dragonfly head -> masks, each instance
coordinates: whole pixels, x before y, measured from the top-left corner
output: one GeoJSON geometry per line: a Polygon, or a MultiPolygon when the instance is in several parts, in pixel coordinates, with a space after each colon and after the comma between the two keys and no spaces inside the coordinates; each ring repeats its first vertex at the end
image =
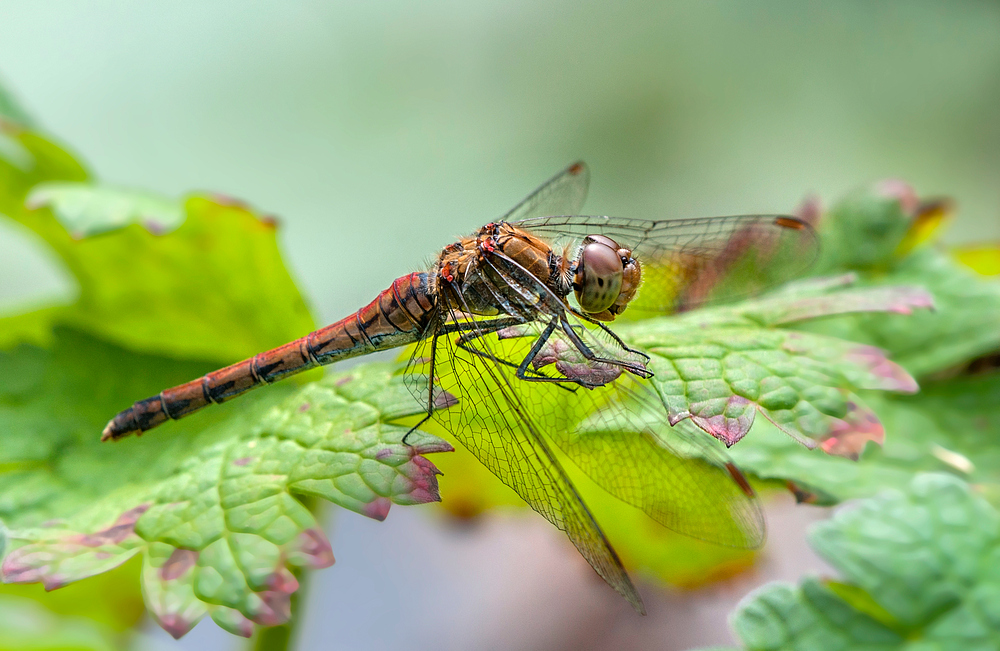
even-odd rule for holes
{"type": "Polygon", "coordinates": [[[630,249],[621,246],[612,239],[602,235],[588,235],[584,240],[575,267],[573,285],[576,297],[581,309],[593,318],[604,321],[610,321],[622,312],[635,295],[641,279],[641,268],[638,261],[633,257],[630,249]]]}

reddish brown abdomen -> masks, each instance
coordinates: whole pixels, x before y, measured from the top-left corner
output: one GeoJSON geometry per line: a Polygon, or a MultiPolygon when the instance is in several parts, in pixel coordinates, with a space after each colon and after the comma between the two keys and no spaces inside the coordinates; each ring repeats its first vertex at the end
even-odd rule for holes
{"type": "Polygon", "coordinates": [[[104,429],[102,440],[121,438],[133,432],[142,433],[169,419],[178,419],[213,403],[225,402],[263,384],[268,384],[308,369],[380,350],[390,349],[417,341],[426,330],[435,302],[431,276],[424,272],[417,272],[397,279],[372,302],[352,315],[297,340],[206,375],[201,378],[163,391],[158,395],[139,401],[113,418],[104,429]]]}

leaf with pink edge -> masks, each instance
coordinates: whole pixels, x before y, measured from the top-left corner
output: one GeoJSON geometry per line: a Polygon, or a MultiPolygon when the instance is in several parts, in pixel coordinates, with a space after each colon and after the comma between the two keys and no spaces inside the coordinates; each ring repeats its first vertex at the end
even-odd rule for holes
{"type": "Polygon", "coordinates": [[[632,324],[619,330],[625,341],[650,353],[649,367],[654,373],[653,383],[662,398],[671,425],[687,419],[731,447],[748,433],[758,412],[805,447],[821,446],[826,452],[856,459],[868,441],[881,443],[884,433],[876,415],[855,394],[861,389],[914,392],[918,385],[902,368],[887,359],[882,350],[837,339],[774,327],[811,318],[857,311],[885,310],[906,311],[930,306],[929,296],[920,290],[906,287],[865,290],[850,288],[851,277],[807,281],[794,284],[772,296],[732,306],[714,308],[632,324]]]}
{"type": "MultiPolygon", "coordinates": [[[[910,287],[870,290],[856,289],[851,276],[798,283],[762,299],[636,323],[616,324],[615,329],[629,344],[650,352],[653,380],[672,423],[683,429],[678,438],[702,434],[684,425],[693,423],[731,443],[745,436],[759,411],[764,417],[751,435],[729,450],[738,463],[755,452],[766,460],[768,450],[757,443],[759,438],[778,439],[781,444],[833,469],[849,468],[872,477],[865,490],[907,479],[913,474],[901,469],[878,473],[850,459],[878,446],[865,446],[869,440],[881,441],[884,428],[856,393],[865,390],[911,392],[917,389],[913,378],[876,348],[790,330],[779,326],[838,313],[879,309],[900,312],[928,307],[930,300],[924,291],[910,287]],[[787,432],[778,431],[768,419],[780,422],[787,432]],[[788,434],[817,448],[810,450],[788,434]]],[[[727,550],[670,534],[640,513],[634,513],[603,492],[588,489],[588,480],[572,467],[567,468],[626,562],[672,584],[689,585],[739,572],[754,562],[752,554],[727,550]]],[[[516,499],[486,472],[455,460],[448,458],[449,490],[443,507],[460,517],[470,517],[492,507],[516,504],[516,499]]],[[[559,362],[577,363],[581,361],[551,347],[543,350],[559,362]]],[[[789,477],[800,478],[805,474],[784,467],[789,477]]],[[[504,336],[518,336],[520,329],[512,328],[504,336]]],[[[663,411],[649,417],[662,420],[663,411]]]]}
{"type": "Polygon", "coordinates": [[[808,649],[818,651],[851,650],[888,651],[995,649],[1000,641],[1000,574],[997,570],[997,550],[1000,543],[1000,514],[965,483],[949,475],[929,473],[918,475],[900,489],[887,490],[815,526],[809,535],[811,547],[844,578],[835,580],[808,577],[799,584],[773,583],[762,587],[744,599],[730,618],[731,627],[747,651],[808,649]]]}
{"type": "Polygon", "coordinates": [[[185,220],[184,209],[180,202],[139,190],[108,187],[79,182],[54,181],[39,184],[32,189],[25,201],[25,207],[31,210],[47,207],[51,209],[52,213],[74,238],[78,239],[122,228],[133,223],[138,223],[154,235],[161,235],[174,230],[185,220]]]}
{"type": "Polygon", "coordinates": [[[786,482],[802,501],[825,504],[872,495],[884,487],[902,488],[918,471],[945,471],[954,473],[976,484],[981,493],[1000,504],[1000,418],[996,410],[996,396],[1000,394],[1000,374],[992,373],[925,384],[919,394],[910,396],[869,393],[865,397],[884,423],[886,434],[883,446],[868,446],[862,450],[858,463],[801,447],[768,423],[759,425],[751,436],[730,450],[730,454],[741,468],[763,479],[786,482]]]}
{"type": "Polygon", "coordinates": [[[282,344],[313,330],[313,318],[280,257],[275,219],[233,199],[217,195],[195,195],[177,201],[138,190],[114,189],[94,183],[81,163],[49,139],[23,127],[0,121],[0,135],[21,153],[21,162],[0,156],[0,212],[38,235],[49,247],[78,285],[76,301],[49,314],[49,321],[82,330],[132,349],[180,358],[228,363],[282,344]],[[267,296],[268,309],[260,309],[261,296],[267,296]]]}
{"type": "Polygon", "coordinates": [[[1000,350],[1000,284],[997,278],[979,276],[937,249],[923,248],[896,262],[888,272],[862,275],[860,282],[868,286],[869,292],[884,288],[887,283],[923,286],[933,297],[935,309],[931,311],[920,310],[909,316],[898,315],[855,314],[816,321],[795,324],[795,328],[871,344],[888,351],[897,362],[917,377],[931,376],[960,366],[979,356],[1000,350]]]}
{"type": "MultiPolygon", "coordinates": [[[[391,504],[416,504],[439,499],[435,466],[421,455],[451,448],[443,441],[418,431],[401,443],[408,429],[388,421],[420,410],[389,367],[374,365],[295,392],[288,383],[242,400],[237,410],[227,404],[165,428],[156,436],[119,445],[100,445],[97,435],[104,420],[132,401],[306,333],[313,322],[278,253],[274,220],[237,201],[214,195],[173,201],[138,191],[113,189],[89,183],[87,171],[72,155],[32,129],[26,120],[0,119],[0,212],[34,232],[51,247],[78,284],[78,301],[0,321],[0,429],[4,432],[0,455],[0,578],[15,585],[38,581],[50,590],[108,570],[133,557],[143,557],[142,588],[154,617],[179,637],[207,613],[229,631],[249,636],[253,622],[276,625],[289,616],[289,597],[298,587],[295,570],[333,564],[329,543],[300,499],[320,496],[373,517],[385,519],[391,504]],[[268,309],[260,310],[260,296],[267,296],[268,309]]],[[[0,96],[0,113],[12,107],[0,96]]]]}
{"type": "Polygon", "coordinates": [[[772,325],[783,325],[808,320],[844,314],[873,313],[891,313],[909,316],[917,310],[934,308],[933,298],[924,288],[916,286],[898,285],[867,287],[856,287],[858,277],[854,274],[848,274],[840,277],[823,278],[796,283],[768,300],[759,302],[754,315],[762,322],[772,325]],[[817,290],[823,292],[814,294],[809,290],[817,290]],[[833,292],[828,290],[844,288],[833,292]],[[793,296],[796,300],[788,301],[793,296]]]}
{"type": "Polygon", "coordinates": [[[37,364],[29,383],[0,389],[0,419],[9,434],[0,455],[0,495],[9,543],[0,570],[4,583],[41,582],[50,590],[108,570],[139,554],[143,555],[142,589],[151,613],[173,636],[183,635],[207,613],[228,630],[245,635],[252,631],[251,623],[274,626],[289,617],[289,597],[297,588],[296,569],[326,567],[334,562],[330,544],[298,496],[317,496],[382,520],[392,504],[414,504],[438,500],[437,469],[422,454],[452,449],[446,442],[417,430],[410,435],[406,446],[400,442],[410,428],[389,422],[420,411],[391,365],[372,364],[295,390],[289,384],[243,400],[240,411],[225,406],[161,429],[154,435],[114,445],[99,444],[96,432],[117,398],[116,383],[123,382],[131,391],[148,392],[144,384],[166,385],[193,374],[190,364],[137,355],[75,333],[58,330],[50,351],[24,346],[0,355],[0,364],[37,364]],[[90,405],[94,386],[112,391],[90,405]]]}
{"type": "Polygon", "coordinates": [[[920,310],[909,316],[897,314],[866,314],[862,311],[854,314],[796,324],[797,328],[874,345],[888,351],[893,359],[918,378],[949,371],[967,364],[974,358],[1000,351],[1000,283],[997,276],[985,276],[962,263],[940,247],[926,245],[938,225],[947,218],[952,204],[946,200],[920,201],[913,189],[900,181],[891,181],[856,193],[837,203],[821,216],[816,215],[823,251],[821,263],[815,271],[825,273],[850,271],[858,273],[860,285],[870,291],[903,285],[922,288],[934,298],[935,311],[920,310]]]}
{"type": "MultiPolygon", "coordinates": [[[[812,317],[874,308],[880,296],[891,313],[880,318],[896,320],[901,329],[908,319],[922,323],[932,313],[919,309],[928,305],[926,292],[908,287],[849,287],[850,276],[834,279],[814,279],[796,283],[769,297],[726,308],[704,310],[664,321],[658,334],[640,328],[628,333],[630,343],[648,347],[654,355],[658,385],[673,420],[688,419],[728,442],[745,436],[756,410],[766,417],[749,436],[729,450],[738,466],[760,478],[785,482],[801,500],[827,504],[871,495],[884,487],[901,487],[919,470],[951,470],[975,480],[986,493],[1000,499],[1000,456],[994,443],[1000,436],[995,416],[995,395],[1000,395],[997,374],[929,382],[917,396],[887,395],[872,390],[912,394],[918,387],[910,375],[877,347],[851,343],[816,333],[759,327],[777,325],[816,329],[825,322],[859,317],[839,317],[808,321],[800,319],[806,312],[812,317]],[[685,345],[685,327],[696,327],[698,345],[685,345]],[[783,303],[791,308],[782,314],[783,303]]],[[[650,329],[658,324],[652,320],[639,326],[650,329]]]]}
{"type": "Polygon", "coordinates": [[[295,393],[288,383],[164,428],[160,435],[117,445],[100,445],[97,434],[108,417],[132,401],[200,375],[225,362],[286,341],[311,329],[311,319],[278,254],[273,220],[240,203],[213,195],[177,202],[85,184],[87,172],[69,153],[32,131],[5,121],[0,128],[21,157],[14,161],[0,153],[0,211],[34,231],[54,250],[80,285],[79,302],[0,321],[0,428],[5,432],[0,454],[0,517],[5,523],[0,577],[6,582],[40,582],[50,589],[100,573],[138,555],[144,558],[142,586],[155,617],[175,635],[181,635],[207,613],[230,631],[249,635],[252,622],[274,624],[287,617],[289,596],[297,586],[292,569],[326,566],[334,562],[328,541],[298,497],[320,496],[381,520],[393,503],[416,504],[439,499],[435,468],[422,454],[451,448],[440,440],[416,431],[405,445],[400,444],[407,428],[387,422],[420,409],[387,367],[369,367],[295,393]],[[27,201],[31,188],[52,180],[64,183],[38,192],[27,201]],[[151,229],[124,221],[156,219],[151,229]],[[260,295],[268,295],[268,310],[258,310],[260,295]],[[72,237],[101,230],[101,237],[72,237]]]}

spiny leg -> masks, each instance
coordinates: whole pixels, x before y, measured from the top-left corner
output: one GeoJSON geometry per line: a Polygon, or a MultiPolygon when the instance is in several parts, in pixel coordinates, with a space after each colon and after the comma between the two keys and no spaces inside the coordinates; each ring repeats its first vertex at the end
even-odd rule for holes
{"type": "Polygon", "coordinates": [[[596,324],[626,351],[630,353],[639,355],[645,358],[647,362],[651,359],[649,355],[640,350],[634,349],[626,345],[616,333],[602,322],[596,320],[596,324]]]}
{"type": "MultiPolygon", "coordinates": [[[[515,321],[504,320],[503,324],[491,323],[484,328],[479,328],[474,326],[465,328],[463,333],[456,342],[460,349],[482,358],[497,362],[511,368],[521,369],[518,365],[508,360],[499,358],[485,351],[479,350],[471,345],[473,341],[510,325],[517,325],[525,322],[518,317],[514,317],[515,321]]],[[[564,386],[565,383],[579,384],[576,380],[571,380],[564,378],[554,378],[532,369],[533,376],[527,377],[519,370],[518,378],[533,381],[557,382],[561,388],[571,391],[576,391],[575,387],[564,386]]],[[[462,332],[463,330],[454,327],[451,332],[462,332]]]]}
{"type": "Polygon", "coordinates": [[[440,334],[449,334],[458,332],[462,333],[476,331],[481,331],[483,335],[500,330],[507,327],[526,323],[526,319],[519,316],[510,316],[496,319],[487,323],[476,323],[472,321],[462,322],[457,321],[452,323],[446,324],[439,329],[440,334]]]}
{"type": "MultiPolygon", "coordinates": [[[[640,350],[634,349],[625,344],[623,340],[610,328],[604,323],[574,309],[569,310],[576,316],[598,326],[603,331],[608,335],[624,350],[630,353],[639,355],[643,357],[649,362],[650,356],[646,353],[640,350]]],[[[581,326],[572,325],[568,327],[576,329],[581,326]]]]}
{"type": "Polygon", "coordinates": [[[400,442],[407,446],[407,439],[412,433],[429,420],[432,416],[434,408],[434,379],[435,361],[437,342],[441,330],[437,330],[432,336],[431,342],[430,363],[430,367],[427,375],[428,379],[428,396],[427,413],[419,422],[409,429],[400,442]]]}
{"type": "MultiPolygon", "coordinates": [[[[546,376],[539,377],[527,376],[525,373],[529,364],[531,364],[542,348],[551,336],[559,322],[559,316],[554,316],[545,329],[532,346],[532,347],[517,369],[516,377],[524,381],[543,382],[568,383],[576,384],[587,387],[596,387],[601,385],[594,384],[584,381],[578,378],[553,378],[546,376]]],[[[575,392],[575,388],[562,386],[563,384],[556,385],[575,392]]]]}
{"type": "MultiPolygon", "coordinates": [[[[484,327],[482,324],[457,322],[446,324],[437,328],[431,338],[430,367],[428,371],[428,394],[427,411],[425,415],[419,422],[409,429],[402,439],[402,443],[406,444],[407,438],[416,430],[431,418],[435,409],[434,391],[437,341],[440,336],[456,333],[464,333],[459,339],[459,345],[462,349],[477,355],[494,359],[493,357],[475,349],[466,347],[461,344],[468,333],[476,333],[474,338],[481,337],[504,328],[524,323],[524,318],[512,316],[495,320],[484,327]]],[[[496,360],[513,366],[513,364],[504,360],[496,360]]]]}
{"type": "Polygon", "coordinates": [[[594,362],[607,364],[624,368],[630,372],[640,377],[647,378],[652,377],[653,374],[643,366],[638,366],[631,363],[613,359],[600,357],[593,352],[573,329],[564,315],[560,316],[563,331],[581,354],[590,361],[594,362]]]}
{"type": "MultiPolygon", "coordinates": [[[[625,344],[617,334],[601,322],[584,313],[570,307],[569,312],[586,321],[597,325],[606,333],[624,350],[630,353],[639,355],[649,361],[650,357],[646,353],[631,348],[625,344]]],[[[513,268],[518,269],[527,276],[537,281],[530,273],[514,260],[505,255],[501,251],[497,251],[495,255],[507,262],[513,268]]],[[[538,288],[553,299],[557,300],[551,289],[540,283],[538,288]]],[[[584,330],[581,325],[569,325],[565,318],[565,312],[562,316],[564,328],[584,330]]],[[[615,365],[630,367],[631,365],[612,360],[599,360],[615,365]]],[[[491,267],[503,278],[506,274],[490,262],[491,267]]],[[[578,336],[574,338],[574,343],[578,342],[582,345],[582,339],[578,336]]],[[[517,282],[510,281],[510,285],[516,288],[517,282]]],[[[588,349],[584,344],[584,349],[588,349]]]]}

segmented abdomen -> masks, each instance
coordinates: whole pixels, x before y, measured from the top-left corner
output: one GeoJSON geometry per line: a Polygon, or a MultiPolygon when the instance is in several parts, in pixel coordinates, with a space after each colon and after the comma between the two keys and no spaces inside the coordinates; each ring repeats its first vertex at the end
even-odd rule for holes
{"type": "Polygon", "coordinates": [[[139,401],[113,418],[104,429],[102,440],[122,438],[130,433],[149,430],[169,419],[179,419],[210,404],[225,402],[263,384],[268,384],[320,365],[412,343],[424,333],[435,303],[435,295],[431,276],[424,272],[417,272],[397,279],[373,301],[352,315],[297,340],[211,373],[192,381],[163,391],[158,395],[139,401]]]}

